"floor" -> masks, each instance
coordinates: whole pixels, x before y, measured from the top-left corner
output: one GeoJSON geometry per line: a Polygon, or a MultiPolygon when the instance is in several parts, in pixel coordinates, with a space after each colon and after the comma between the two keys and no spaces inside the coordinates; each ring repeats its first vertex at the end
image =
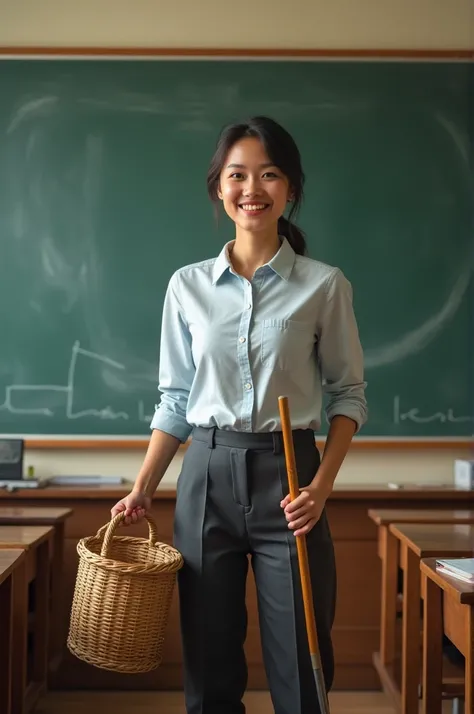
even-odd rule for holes
{"type": "MultiPolygon", "coordinates": [[[[85,714],[106,714],[113,711],[113,714],[185,714],[182,692],[55,692],[49,694],[40,702],[35,710],[35,714],[85,714]]],[[[330,695],[330,704],[331,714],[396,714],[394,710],[384,694],[379,692],[335,692],[330,695]]],[[[248,714],[274,714],[268,692],[249,692],[245,699],[248,714]]],[[[442,714],[452,712],[451,706],[447,702],[442,714]]]]}

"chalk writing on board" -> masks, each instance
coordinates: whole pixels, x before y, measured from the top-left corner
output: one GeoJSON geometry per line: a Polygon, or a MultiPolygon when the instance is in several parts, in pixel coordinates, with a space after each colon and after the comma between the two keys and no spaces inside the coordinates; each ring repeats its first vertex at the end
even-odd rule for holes
{"type": "Polygon", "coordinates": [[[393,418],[395,424],[399,424],[404,421],[410,421],[414,423],[421,424],[429,423],[437,421],[441,423],[461,423],[474,422],[474,416],[464,415],[455,415],[454,410],[450,407],[443,411],[440,410],[430,414],[422,414],[419,408],[415,407],[411,407],[406,411],[402,411],[400,396],[395,396],[393,404],[393,418]]]}
{"type": "MultiPolygon", "coordinates": [[[[0,404],[0,410],[19,415],[31,415],[49,417],[55,416],[55,412],[50,406],[22,407],[15,406],[15,397],[22,393],[44,394],[45,402],[51,393],[63,393],[66,400],[65,404],[66,418],[71,419],[78,419],[86,417],[94,417],[106,420],[116,420],[120,419],[127,420],[131,418],[128,412],[114,410],[110,405],[100,409],[92,408],[79,411],[75,411],[74,405],[75,377],[77,362],[79,356],[87,360],[94,360],[113,368],[124,370],[124,365],[113,360],[106,356],[82,348],[77,340],[73,346],[67,374],[67,383],[63,385],[52,385],[10,384],[5,389],[5,398],[3,404],[0,404]]],[[[152,417],[145,414],[144,402],[140,401],[137,406],[138,421],[150,422],[152,417]]]]}
{"type": "Polygon", "coordinates": [[[364,365],[367,370],[398,362],[423,350],[431,341],[437,337],[442,330],[450,321],[456,313],[461,305],[472,278],[472,269],[469,261],[459,276],[446,301],[436,313],[432,315],[423,323],[401,337],[379,347],[369,348],[364,351],[364,365]]]}
{"type": "Polygon", "coordinates": [[[150,423],[153,417],[152,415],[147,415],[145,412],[145,406],[142,400],[140,400],[138,404],[138,419],[143,422],[150,423]]]}

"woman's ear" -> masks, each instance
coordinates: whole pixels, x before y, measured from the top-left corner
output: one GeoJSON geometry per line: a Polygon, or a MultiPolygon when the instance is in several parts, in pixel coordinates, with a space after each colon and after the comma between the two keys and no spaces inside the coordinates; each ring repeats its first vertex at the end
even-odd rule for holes
{"type": "Polygon", "coordinates": [[[223,198],[223,196],[221,191],[220,186],[218,186],[217,191],[217,195],[220,200],[224,199],[223,198]]]}

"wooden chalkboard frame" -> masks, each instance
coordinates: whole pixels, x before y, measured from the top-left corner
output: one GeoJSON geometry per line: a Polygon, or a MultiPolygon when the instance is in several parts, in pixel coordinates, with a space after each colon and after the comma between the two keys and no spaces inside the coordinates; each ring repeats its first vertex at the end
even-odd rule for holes
{"type": "MultiPolygon", "coordinates": [[[[315,59],[366,59],[423,60],[441,59],[456,61],[474,59],[474,49],[366,49],[256,48],[165,48],[144,47],[42,46],[0,46],[0,58],[46,57],[93,58],[123,57],[138,58],[155,57],[236,58],[315,59]]],[[[25,438],[26,449],[53,450],[125,450],[130,451],[145,450],[148,442],[148,437],[126,439],[118,437],[93,439],[85,437],[56,439],[55,438],[25,438]]],[[[425,450],[472,449],[472,441],[468,438],[412,438],[406,437],[389,439],[368,437],[355,437],[351,449],[376,451],[383,450],[402,450],[406,451],[425,450]]],[[[317,440],[318,447],[323,449],[325,439],[317,440]]],[[[179,448],[185,451],[189,442],[179,448]]]]}
{"type": "Polygon", "coordinates": [[[345,59],[370,58],[426,60],[433,59],[459,60],[474,59],[474,49],[417,49],[342,49],[256,48],[171,48],[135,47],[105,47],[71,46],[67,47],[57,46],[0,46],[0,56],[30,56],[97,57],[111,57],[115,56],[126,57],[208,57],[215,58],[222,57],[241,58],[245,57],[284,58],[324,58],[345,59]]]}

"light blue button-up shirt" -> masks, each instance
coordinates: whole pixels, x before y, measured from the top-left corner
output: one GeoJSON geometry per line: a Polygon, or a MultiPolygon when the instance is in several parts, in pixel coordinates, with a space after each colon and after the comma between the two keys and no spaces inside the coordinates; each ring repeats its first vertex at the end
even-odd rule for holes
{"type": "Polygon", "coordinates": [[[159,378],[159,388],[162,394],[151,423],[151,429],[159,429],[185,441],[189,436],[194,425],[249,432],[281,431],[278,396],[288,396],[292,428],[320,430],[324,391],[327,395],[326,413],[328,420],[337,415],[344,415],[354,420],[358,431],[367,418],[362,350],[352,304],[352,288],[340,269],[295,253],[286,239],[282,238],[280,250],[268,263],[258,269],[250,282],[234,272],[229,257],[229,244],[225,245],[218,257],[181,268],[171,276],[165,299],[162,325],[159,378]]]}

